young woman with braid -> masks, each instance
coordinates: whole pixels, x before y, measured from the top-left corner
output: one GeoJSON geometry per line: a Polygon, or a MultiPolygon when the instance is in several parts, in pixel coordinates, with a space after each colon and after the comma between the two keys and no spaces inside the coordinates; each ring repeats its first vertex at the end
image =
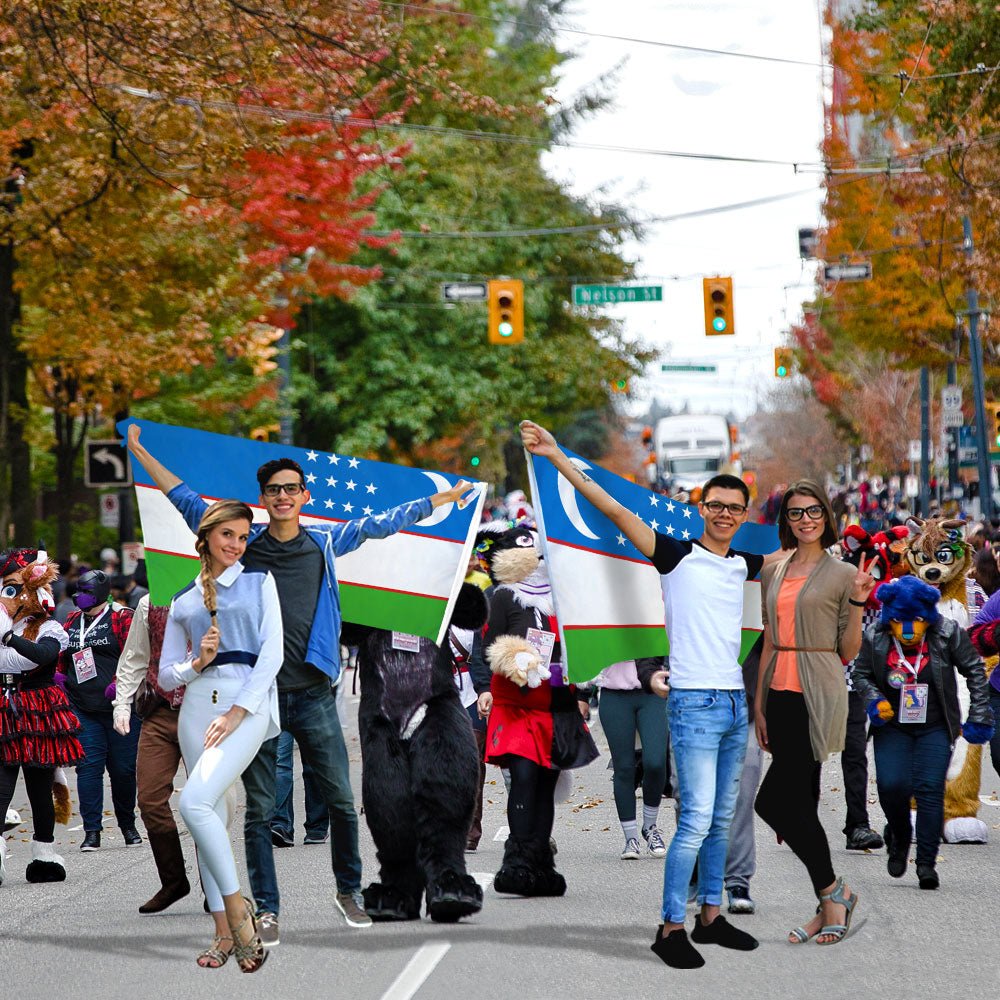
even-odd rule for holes
{"type": "Polygon", "coordinates": [[[210,506],[200,521],[196,543],[202,569],[195,581],[173,598],[162,648],[159,684],[166,691],[186,685],[178,722],[178,734],[189,778],[180,796],[180,811],[198,848],[198,863],[208,905],[216,925],[214,943],[197,957],[202,968],[220,968],[232,953],[244,973],[256,972],[266,958],[249,901],[242,897],[227,828],[226,792],[256,755],[263,741],[279,735],[276,676],[282,662],[283,632],[276,586],[270,573],[246,569],[240,561],[249,536],[253,513],[245,503],[227,499],[210,506]]]}

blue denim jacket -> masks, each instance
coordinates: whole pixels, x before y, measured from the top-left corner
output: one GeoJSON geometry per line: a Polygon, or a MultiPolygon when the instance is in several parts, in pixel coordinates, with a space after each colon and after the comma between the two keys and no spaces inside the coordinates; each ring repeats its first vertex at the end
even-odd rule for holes
{"type": "MultiPolygon", "coordinates": [[[[322,525],[302,525],[303,529],[323,552],[325,571],[316,606],[305,660],[328,675],[333,683],[341,672],[340,654],[340,635],[342,619],[335,567],[335,557],[355,550],[368,538],[385,538],[429,516],[432,510],[431,499],[427,497],[392,508],[384,515],[322,525]]],[[[192,531],[196,531],[208,504],[203,498],[181,482],[168,493],[168,498],[181,514],[192,531]]],[[[266,524],[251,525],[250,542],[268,528],[266,524]]]]}

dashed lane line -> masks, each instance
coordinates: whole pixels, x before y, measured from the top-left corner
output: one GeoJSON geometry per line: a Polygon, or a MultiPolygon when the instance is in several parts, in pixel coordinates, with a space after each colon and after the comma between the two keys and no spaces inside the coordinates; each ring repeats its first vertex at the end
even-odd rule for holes
{"type": "Polygon", "coordinates": [[[418,991],[450,948],[449,941],[423,945],[410,960],[384,994],[380,1000],[410,1000],[418,991]]]}

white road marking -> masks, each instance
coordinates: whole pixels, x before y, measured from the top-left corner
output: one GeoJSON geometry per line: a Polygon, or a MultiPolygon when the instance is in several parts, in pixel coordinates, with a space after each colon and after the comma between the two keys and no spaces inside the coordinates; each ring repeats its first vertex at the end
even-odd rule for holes
{"type": "Polygon", "coordinates": [[[469,872],[469,875],[476,881],[479,886],[485,890],[489,889],[492,884],[494,877],[494,873],[469,872]]]}
{"type": "Polygon", "coordinates": [[[1000,807],[1000,800],[997,799],[991,796],[980,795],[979,798],[982,803],[993,806],[1000,807]]]}
{"type": "Polygon", "coordinates": [[[384,994],[380,1000],[410,1000],[417,992],[450,948],[450,942],[423,945],[410,960],[384,994]]]}
{"type": "Polygon", "coordinates": [[[82,823],[76,826],[68,828],[68,832],[73,832],[78,831],[83,829],[83,825],[82,823]]]}
{"type": "Polygon", "coordinates": [[[509,826],[501,826],[498,830],[493,839],[494,842],[502,842],[509,838],[509,826]]]}

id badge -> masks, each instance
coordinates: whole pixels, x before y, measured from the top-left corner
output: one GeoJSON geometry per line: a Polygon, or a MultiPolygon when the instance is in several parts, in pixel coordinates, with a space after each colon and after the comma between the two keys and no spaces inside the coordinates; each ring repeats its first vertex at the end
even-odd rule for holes
{"type": "Polygon", "coordinates": [[[97,669],[92,648],[86,647],[73,653],[72,656],[77,682],[81,684],[97,677],[97,669]]]}
{"type": "Polygon", "coordinates": [[[526,634],[526,641],[533,646],[541,659],[544,667],[548,668],[551,663],[556,637],[555,633],[535,628],[529,628],[526,634]]]}
{"type": "Polygon", "coordinates": [[[413,653],[419,652],[420,646],[420,636],[393,631],[392,636],[392,649],[395,650],[413,653]]]}
{"type": "Polygon", "coordinates": [[[925,723],[927,719],[929,689],[929,685],[925,683],[916,683],[912,684],[905,684],[901,689],[899,719],[899,723],[925,723]]]}

